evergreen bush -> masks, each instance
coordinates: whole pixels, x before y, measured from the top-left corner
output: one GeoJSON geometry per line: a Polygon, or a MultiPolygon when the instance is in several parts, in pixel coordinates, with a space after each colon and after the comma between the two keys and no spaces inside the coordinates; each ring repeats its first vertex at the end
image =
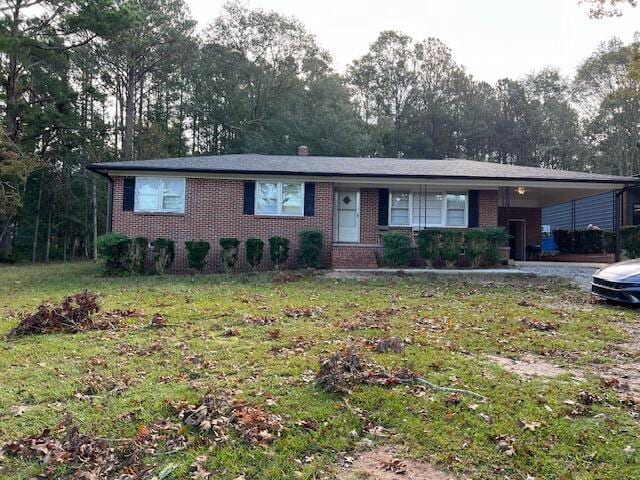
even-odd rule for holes
{"type": "Polygon", "coordinates": [[[456,263],[459,259],[462,247],[463,240],[462,231],[458,230],[444,229],[446,230],[442,230],[442,257],[449,267],[455,266],[456,263]]]}
{"type": "Polygon", "coordinates": [[[165,238],[159,238],[154,241],[154,248],[155,252],[154,256],[155,262],[155,267],[157,272],[162,275],[166,273],[170,268],[175,258],[175,241],[165,238]]]}
{"type": "Polygon", "coordinates": [[[399,231],[391,231],[386,233],[382,236],[383,250],[383,262],[386,266],[397,267],[402,267],[410,265],[411,255],[411,241],[406,233],[399,231]]]}
{"type": "Polygon", "coordinates": [[[301,267],[308,268],[321,268],[321,261],[323,237],[322,231],[316,228],[301,229],[298,235],[300,240],[297,258],[298,263],[301,267]]]}
{"type": "Polygon", "coordinates": [[[207,258],[210,248],[210,243],[206,241],[186,241],[185,245],[187,252],[187,256],[189,267],[195,270],[201,274],[207,264],[207,258]]]}
{"type": "Polygon", "coordinates": [[[98,257],[102,265],[104,273],[108,275],[121,275],[130,272],[131,257],[130,254],[131,241],[127,236],[117,233],[110,233],[99,236],[96,244],[98,252],[98,257]]]}
{"type": "Polygon", "coordinates": [[[224,267],[227,272],[231,271],[237,263],[239,250],[240,241],[236,238],[219,238],[219,244],[222,249],[221,253],[221,257],[222,261],[224,267]]]}
{"type": "Polygon", "coordinates": [[[640,258],[640,226],[636,225],[631,226],[625,226],[620,229],[620,235],[621,247],[624,251],[627,257],[632,258],[630,259],[640,258]]]}
{"type": "Polygon", "coordinates": [[[419,231],[417,235],[417,240],[418,252],[420,256],[426,263],[430,267],[434,267],[441,255],[441,233],[440,229],[425,229],[419,231]]]}
{"type": "Polygon", "coordinates": [[[255,238],[249,238],[246,242],[246,258],[247,262],[251,267],[252,269],[256,269],[262,261],[264,248],[264,243],[261,239],[255,238]]]}
{"type": "Polygon", "coordinates": [[[275,236],[270,238],[269,237],[270,258],[276,270],[280,270],[286,262],[288,258],[289,250],[289,240],[283,237],[279,236],[275,236]]]}
{"type": "Polygon", "coordinates": [[[486,254],[488,244],[486,232],[480,228],[475,228],[464,232],[464,246],[465,258],[473,268],[478,268],[481,256],[486,254]]]}
{"type": "Polygon", "coordinates": [[[149,245],[149,240],[145,237],[135,237],[131,243],[131,265],[130,265],[132,273],[141,275],[146,273],[146,265],[147,253],[149,245]]]}

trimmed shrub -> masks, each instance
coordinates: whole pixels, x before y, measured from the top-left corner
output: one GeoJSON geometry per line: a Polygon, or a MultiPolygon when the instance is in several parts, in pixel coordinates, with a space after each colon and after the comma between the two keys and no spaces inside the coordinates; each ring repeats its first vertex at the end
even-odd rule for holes
{"type": "Polygon", "coordinates": [[[154,241],[154,248],[155,252],[154,256],[155,260],[155,267],[157,272],[162,275],[166,273],[172,265],[175,258],[175,241],[165,238],[159,238],[154,241]]]}
{"type": "Polygon", "coordinates": [[[624,251],[627,257],[634,259],[636,258],[640,258],[640,226],[625,226],[620,229],[620,235],[621,247],[624,251]]]}
{"type": "Polygon", "coordinates": [[[131,254],[130,256],[131,241],[127,236],[117,233],[110,233],[99,236],[96,244],[98,252],[98,258],[100,259],[104,273],[108,275],[121,275],[129,272],[131,267],[131,254]]]}
{"type": "Polygon", "coordinates": [[[450,268],[455,265],[459,258],[462,247],[463,239],[462,231],[456,230],[442,230],[442,257],[450,268]]]}
{"type": "Polygon", "coordinates": [[[409,265],[411,258],[411,240],[404,232],[396,231],[391,231],[382,235],[383,251],[383,264],[393,267],[401,267],[409,265]]]}
{"type": "Polygon", "coordinates": [[[145,237],[137,237],[133,239],[131,246],[131,269],[132,273],[141,275],[146,273],[146,263],[147,253],[149,245],[149,240],[145,237]]]}
{"type": "Polygon", "coordinates": [[[464,232],[464,244],[465,258],[473,268],[478,268],[481,256],[486,253],[488,243],[487,240],[487,234],[483,229],[475,228],[464,232]]]}
{"type": "Polygon", "coordinates": [[[189,267],[201,273],[207,264],[207,258],[210,248],[210,243],[206,241],[186,241],[185,245],[187,252],[188,263],[189,267]]]}
{"type": "Polygon", "coordinates": [[[571,230],[565,229],[553,229],[553,237],[558,249],[559,253],[573,253],[574,245],[574,239],[571,230]]]}
{"type": "Polygon", "coordinates": [[[553,231],[554,241],[558,247],[558,250],[562,253],[576,253],[583,254],[602,253],[607,250],[609,241],[613,238],[611,233],[600,230],[578,229],[574,230],[570,229],[556,229],[553,231]],[[612,236],[607,238],[607,233],[612,236]]]}
{"type": "Polygon", "coordinates": [[[495,266],[501,264],[501,248],[507,246],[508,242],[508,234],[505,228],[501,227],[486,227],[482,229],[486,235],[487,245],[484,257],[485,263],[489,266],[495,266]]]}
{"type": "Polygon", "coordinates": [[[279,236],[270,237],[269,239],[270,258],[273,264],[275,269],[280,270],[288,258],[289,252],[289,240],[283,237],[279,236]]]}
{"type": "Polygon", "coordinates": [[[603,253],[604,249],[604,231],[600,230],[589,230],[585,229],[583,230],[576,230],[574,233],[574,243],[575,253],[583,253],[587,254],[594,253],[603,253]]]}
{"type": "Polygon", "coordinates": [[[299,231],[299,236],[300,242],[297,257],[297,261],[300,266],[306,268],[321,268],[321,258],[322,252],[323,234],[321,230],[314,228],[307,228],[299,231]]]}
{"type": "Polygon", "coordinates": [[[264,246],[264,242],[260,239],[256,238],[249,238],[246,242],[246,258],[247,262],[251,267],[252,269],[256,269],[259,265],[263,257],[264,246]]]}
{"type": "Polygon", "coordinates": [[[438,229],[425,229],[419,231],[417,235],[417,242],[418,252],[420,256],[426,263],[430,267],[434,267],[441,254],[441,231],[438,229]]]}
{"type": "Polygon", "coordinates": [[[227,272],[231,271],[237,263],[240,241],[236,238],[219,238],[219,244],[222,249],[221,256],[222,262],[224,267],[227,272]]]}
{"type": "Polygon", "coordinates": [[[603,248],[605,253],[615,253],[616,244],[615,239],[613,232],[609,231],[604,231],[603,234],[603,248]]]}

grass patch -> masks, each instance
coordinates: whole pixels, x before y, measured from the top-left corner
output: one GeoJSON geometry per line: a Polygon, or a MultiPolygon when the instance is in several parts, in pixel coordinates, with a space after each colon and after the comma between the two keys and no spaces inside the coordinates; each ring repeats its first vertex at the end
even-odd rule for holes
{"type": "MultiPolygon", "coordinates": [[[[602,385],[589,368],[614,362],[621,343],[627,338],[621,324],[638,322],[636,312],[589,302],[588,296],[564,284],[534,279],[509,279],[507,284],[395,277],[356,281],[306,277],[274,285],[272,274],[103,278],[91,263],[0,267],[0,402],[1,442],[37,434],[71,414],[83,432],[111,439],[132,438],[140,428],[163,418],[176,418],[166,401],[198,403],[206,392],[232,391],[234,396],[282,418],[286,430],[267,445],[252,445],[231,430],[227,444],[210,447],[202,433],[190,428],[184,434],[193,443],[184,451],[168,454],[160,444],[157,454],[147,458],[157,473],[172,464],[174,478],[188,477],[197,456],[207,455],[203,465],[216,478],[278,479],[313,478],[337,471],[342,458],[373,444],[404,444],[413,456],[434,462],[470,478],[549,478],[612,479],[640,477],[640,449],[630,450],[640,436],[637,412],[620,402],[619,394],[602,385]],[[466,397],[451,403],[449,395],[415,386],[378,387],[358,384],[348,396],[320,391],[308,371],[317,371],[319,358],[349,344],[390,336],[401,338],[406,345],[400,354],[359,347],[366,360],[388,369],[407,367],[441,385],[470,389],[489,398],[485,404],[466,397]],[[142,309],[147,318],[126,318],[117,330],[7,338],[20,312],[30,312],[45,299],[55,301],[86,288],[98,294],[104,310],[142,309]],[[567,377],[523,379],[486,360],[488,353],[516,358],[527,353],[542,355],[568,367],[585,369],[585,380],[580,382],[567,377]],[[602,400],[576,415],[565,401],[575,401],[582,389],[596,394],[602,400]],[[528,327],[523,317],[557,324],[557,330],[547,332],[528,327]],[[147,327],[156,312],[167,318],[165,328],[147,327]],[[245,320],[254,317],[275,317],[275,323],[261,326],[245,320]],[[99,384],[87,394],[88,378],[99,384]],[[520,421],[538,425],[533,430],[521,427],[520,421]],[[513,449],[501,447],[500,438],[513,449]],[[223,335],[232,328],[236,335],[223,335]]],[[[0,461],[0,476],[10,479],[31,478],[43,470],[39,463],[5,455],[0,461]]]]}

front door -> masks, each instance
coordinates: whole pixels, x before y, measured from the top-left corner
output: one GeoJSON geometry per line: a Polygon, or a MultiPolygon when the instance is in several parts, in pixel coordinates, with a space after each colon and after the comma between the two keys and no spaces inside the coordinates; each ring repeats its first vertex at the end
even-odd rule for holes
{"type": "Polygon", "coordinates": [[[355,243],[359,242],[360,226],[359,218],[360,216],[360,195],[358,190],[339,190],[336,194],[335,201],[334,234],[336,242],[355,243]]]}
{"type": "Polygon", "coordinates": [[[515,260],[521,261],[526,259],[526,225],[524,220],[509,220],[510,257],[515,260]]]}

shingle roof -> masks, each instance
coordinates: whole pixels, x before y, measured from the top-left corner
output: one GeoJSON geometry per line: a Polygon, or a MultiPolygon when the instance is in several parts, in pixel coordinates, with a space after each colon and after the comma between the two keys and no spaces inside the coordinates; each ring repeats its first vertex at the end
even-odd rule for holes
{"type": "Polygon", "coordinates": [[[526,180],[608,183],[640,183],[640,178],[607,175],[501,164],[460,159],[429,160],[411,159],[304,156],[282,155],[234,154],[230,155],[171,158],[126,162],[95,163],[88,166],[90,170],[102,172],[122,170],[135,171],[166,171],[200,173],[264,174],[312,176],[376,177],[434,178],[465,179],[526,180]]]}

